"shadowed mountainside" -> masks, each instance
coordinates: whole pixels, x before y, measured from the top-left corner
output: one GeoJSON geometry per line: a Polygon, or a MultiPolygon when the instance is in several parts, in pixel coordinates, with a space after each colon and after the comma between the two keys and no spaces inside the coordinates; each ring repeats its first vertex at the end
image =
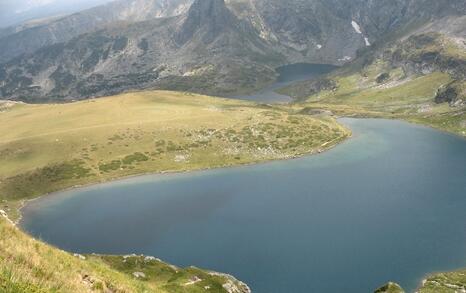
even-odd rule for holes
{"type": "Polygon", "coordinates": [[[188,0],[169,1],[157,0],[122,0],[46,23],[21,30],[0,39],[0,58],[4,63],[0,68],[0,94],[1,98],[32,101],[69,100],[112,94],[128,90],[153,88],[179,90],[215,94],[234,94],[250,92],[274,81],[276,74],[273,68],[285,64],[300,62],[343,64],[391,39],[397,39],[428,23],[437,23],[443,19],[446,26],[450,25],[447,20],[463,14],[466,10],[464,1],[456,0],[435,1],[431,0],[365,1],[334,0],[330,1],[314,0],[310,1],[294,0],[285,2],[277,0],[197,0],[191,7],[192,1],[188,0]]]}

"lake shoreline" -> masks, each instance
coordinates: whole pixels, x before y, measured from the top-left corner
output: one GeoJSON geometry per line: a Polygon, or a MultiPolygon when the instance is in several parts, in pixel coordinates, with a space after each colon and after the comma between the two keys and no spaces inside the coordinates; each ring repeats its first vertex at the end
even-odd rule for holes
{"type": "MultiPolygon", "coordinates": [[[[246,167],[271,163],[272,162],[294,160],[309,156],[314,156],[322,154],[344,143],[353,138],[353,131],[346,125],[342,124],[339,120],[344,118],[361,119],[370,119],[396,121],[402,122],[419,127],[438,131],[451,136],[466,140],[466,137],[454,132],[443,129],[437,128],[431,125],[399,118],[395,117],[384,117],[357,115],[351,116],[345,116],[335,117],[335,118],[343,128],[349,131],[349,135],[336,143],[331,143],[325,146],[325,148],[320,151],[314,151],[293,156],[286,158],[282,158],[235,164],[220,166],[216,166],[196,169],[168,170],[160,172],[145,172],[126,176],[110,178],[106,180],[73,186],[44,194],[30,199],[23,200],[20,204],[18,209],[19,218],[15,219],[8,218],[11,222],[20,227],[21,227],[20,223],[23,217],[22,210],[28,203],[47,197],[61,193],[91,187],[97,185],[113,183],[133,179],[138,177],[153,176],[167,176],[181,174],[186,174],[196,172],[246,167]]],[[[5,210],[5,214],[9,215],[5,210]]]]}
{"type": "MultiPolygon", "coordinates": [[[[108,181],[102,183],[105,184],[110,183],[108,184],[114,183],[120,181],[128,180],[136,177],[153,176],[167,175],[168,176],[172,175],[189,173],[206,171],[214,169],[221,169],[242,168],[246,168],[252,165],[262,165],[270,163],[272,161],[262,161],[262,162],[246,164],[231,166],[215,168],[203,169],[194,170],[190,170],[175,172],[166,172],[148,173],[140,175],[127,176],[123,178],[119,178],[108,181]]],[[[401,126],[401,123],[406,125],[410,125],[411,128],[414,128],[415,134],[417,131],[416,129],[427,129],[442,133],[457,138],[458,136],[454,134],[449,132],[439,131],[436,129],[425,125],[397,119],[389,119],[385,118],[383,119],[373,118],[369,118],[375,120],[386,120],[387,122],[392,121],[397,122],[397,124],[391,124],[396,127],[392,129],[396,129],[401,126]]],[[[427,274],[426,272],[423,276],[418,276],[415,280],[416,288],[420,288],[423,286],[422,281],[426,280],[430,278],[438,272],[445,271],[441,269],[426,270],[427,274]]],[[[351,125],[353,135],[350,137],[353,139],[345,139],[341,144],[332,145],[332,148],[336,146],[344,145],[346,143],[353,141],[354,146],[354,142],[353,138],[360,137],[360,131],[356,130],[360,128],[353,128],[353,125],[349,119],[349,124],[342,124],[346,126],[351,125]]],[[[313,157],[313,155],[306,154],[295,158],[291,158],[283,160],[273,160],[276,161],[291,161],[304,157],[313,157]]],[[[85,186],[75,186],[72,188],[66,190],[74,190],[91,186],[95,185],[97,184],[90,184],[85,186]]],[[[364,125],[371,126],[372,122],[369,121],[364,123],[358,122],[354,126],[360,125],[364,125]]],[[[369,134],[370,133],[374,134],[378,132],[376,128],[371,127],[366,130],[370,130],[369,134]]],[[[61,191],[58,191],[39,197],[42,198],[45,196],[52,196],[61,191]]],[[[162,253],[159,255],[167,260],[167,256],[162,253]]],[[[351,118],[357,121],[358,120],[362,121],[367,119],[360,118],[358,119],[351,118]]],[[[142,251],[138,251],[137,247],[136,246],[134,251],[137,251],[140,253],[146,253],[142,251]]],[[[392,138],[398,134],[396,132],[391,134],[392,138]]],[[[105,252],[105,250],[97,249],[99,253],[105,252]]],[[[146,180],[145,179],[140,182],[150,182],[150,179],[146,180]]],[[[116,185],[112,188],[118,189],[120,185],[116,185]]],[[[409,285],[412,287],[407,289],[415,290],[413,285],[409,285]]],[[[403,140],[399,140],[398,144],[403,144],[403,140]]],[[[262,169],[266,170],[268,169],[267,167],[259,168],[261,171],[262,169]]],[[[394,281],[398,281],[396,277],[391,279],[394,281]]],[[[172,260],[169,262],[177,263],[177,261],[172,260]]],[[[135,185],[139,183],[139,181],[134,181],[135,185]]],[[[92,197],[87,200],[93,201],[92,197]]],[[[240,169],[239,172],[233,172],[236,173],[242,173],[240,169]]],[[[204,264],[203,267],[210,267],[204,264]]],[[[189,261],[188,262],[196,263],[198,262],[189,261]]],[[[67,250],[68,251],[75,251],[71,249],[67,250]]],[[[215,268],[215,265],[211,266],[211,267],[215,268]]],[[[251,283],[250,279],[247,283],[251,283]]],[[[403,284],[406,284],[406,279],[404,282],[403,284]]],[[[163,183],[166,180],[162,180],[163,183]]],[[[158,184],[157,182],[152,184],[158,184]]],[[[406,292],[412,292],[411,290],[406,292]]],[[[150,252],[147,253],[149,256],[150,252]]],[[[365,127],[361,129],[366,129],[365,127]]],[[[405,131],[401,133],[406,133],[405,131]]],[[[340,120],[339,123],[342,123],[340,120]]],[[[380,133],[384,133],[383,131],[380,133]]]]}
{"type": "MultiPolygon", "coordinates": [[[[150,172],[142,174],[127,176],[104,181],[99,183],[94,183],[85,185],[75,186],[67,189],[46,194],[42,196],[27,201],[25,204],[48,196],[52,196],[63,192],[75,190],[102,184],[108,184],[133,179],[137,177],[152,176],[166,176],[191,173],[196,172],[200,172],[219,169],[227,169],[248,167],[254,165],[261,165],[270,163],[276,161],[290,161],[306,157],[310,157],[321,153],[315,153],[311,154],[307,153],[296,157],[284,159],[270,160],[244,164],[219,167],[205,168],[201,169],[178,171],[172,171],[152,173],[150,172]]],[[[413,122],[394,118],[379,118],[369,117],[367,118],[341,117],[338,119],[345,118],[359,119],[363,120],[370,119],[379,120],[396,121],[408,124],[416,128],[425,129],[429,129],[440,132],[453,137],[464,139],[463,137],[451,132],[439,130],[428,125],[413,122]]],[[[418,284],[417,288],[422,288],[424,281],[441,271],[442,270],[436,270],[425,274],[422,278],[418,279],[416,283],[418,284]]],[[[332,144],[325,152],[336,147],[344,144],[354,138],[354,132],[352,131],[352,135],[336,144],[332,144]]],[[[343,125],[348,128],[344,123],[343,125]]]]}
{"type": "MultiPolygon", "coordinates": [[[[225,170],[235,168],[240,168],[265,164],[273,162],[295,160],[309,156],[315,156],[320,155],[346,142],[352,138],[353,134],[350,128],[340,123],[343,128],[348,131],[346,136],[327,143],[324,147],[305,153],[284,158],[262,160],[251,162],[203,168],[196,169],[168,170],[160,172],[145,172],[126,176],[110,178],[97,182],[92,182],[85,184],[77,185],[51,192],[29,199],[21,201],[19,206],[17,209],[19,215],[18,219],[10,220],[16,226],[21,227],[21,221],[23,217],[23,213],[22,211],[29,203],[48,197],[67,192],[86,188],[98,185],[110,184],[112,183],[129,180],[140,177],[153,176],[166,176],[182,174],[187,174],[195,172],[200,172],[214,170],[225,170]]],[[[346,117],[338,117],[337,120],[342,118],[346,117]]],[[[22,230],[27,233],[23,228],[22,230]]]]}

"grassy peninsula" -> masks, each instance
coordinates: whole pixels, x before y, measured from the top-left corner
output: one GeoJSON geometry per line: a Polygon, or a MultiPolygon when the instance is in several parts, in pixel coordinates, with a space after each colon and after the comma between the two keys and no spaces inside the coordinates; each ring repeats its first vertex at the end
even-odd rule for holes
{"type": "Polygon", "coordinates": [[[118,96],[66,104],[48,104],[44,105],[14,104],[0,112],[0,191],[1,209],[5,210],[13,220],[18,218],[17,209],[24,200],[78,185],[96,183],[126,176],[148,173],[183,171],[237,165],[276,159],[284,159],[310,153],[319,152],[336,144],[350,135],[349,131],[340,125],[332,118],[317,118],[306,115],[294,114],[290,110],[259,105],[249,102],[237,101],[184,93],[156,91],[123,94],[118,96]]]}

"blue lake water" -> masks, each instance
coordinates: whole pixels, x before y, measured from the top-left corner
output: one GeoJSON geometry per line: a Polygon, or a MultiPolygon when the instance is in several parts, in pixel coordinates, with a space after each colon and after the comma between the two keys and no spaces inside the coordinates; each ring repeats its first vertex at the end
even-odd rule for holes
{"type": "Polygon", "coordinates": [[[59,193],[30,202],[23,210],[22,227],[33,235],[68,251],[83,253],[127,254],[132,253],[153,255],[180,266],[193,265],[232,274],[248,284],[256,293],[355,293],[370,292],[390,280],[396,281],[412,292],[427,273],[466,267],[466,140],[438,131],[398,121],[367,119],[342,119],[354,132],[353,138],[323,154],[284,161],[278,161],[256,165],[180,174],[143,176],[59,193]]]}
{"type": "Polygon", "coordinates": [[[278,76],[276,82],[255,93],[248,95],[241,95],[233,96],[232,98],[245,100],[249,100],[261,103],[287,103],[292,101],[291,97],[277,93],[276,90],[299,81],[309,80],[329,73],[338,68],[337,66],[325,64],[296,63],[296,64],[285,65],[276,69],[278,76]]]}

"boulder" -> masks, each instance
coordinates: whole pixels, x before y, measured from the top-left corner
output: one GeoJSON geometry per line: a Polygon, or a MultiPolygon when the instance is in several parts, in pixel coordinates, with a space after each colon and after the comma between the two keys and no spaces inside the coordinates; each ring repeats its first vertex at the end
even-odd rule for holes
{"type": "Polygon", "coordinates": [[[141,272],[134,272],[133,275],[135,278],[144,278],[146,277],[145,273],[141,272]]]}
{"type": "Polygon", "coordinates": [[[459,81],[454,81],[450,83],[439,88],[435,97],[435,102],[439,104],[442,103],[449,103],[451,107],[456,107],[463,106],[466,102],[466,85],[459,81]]]}

